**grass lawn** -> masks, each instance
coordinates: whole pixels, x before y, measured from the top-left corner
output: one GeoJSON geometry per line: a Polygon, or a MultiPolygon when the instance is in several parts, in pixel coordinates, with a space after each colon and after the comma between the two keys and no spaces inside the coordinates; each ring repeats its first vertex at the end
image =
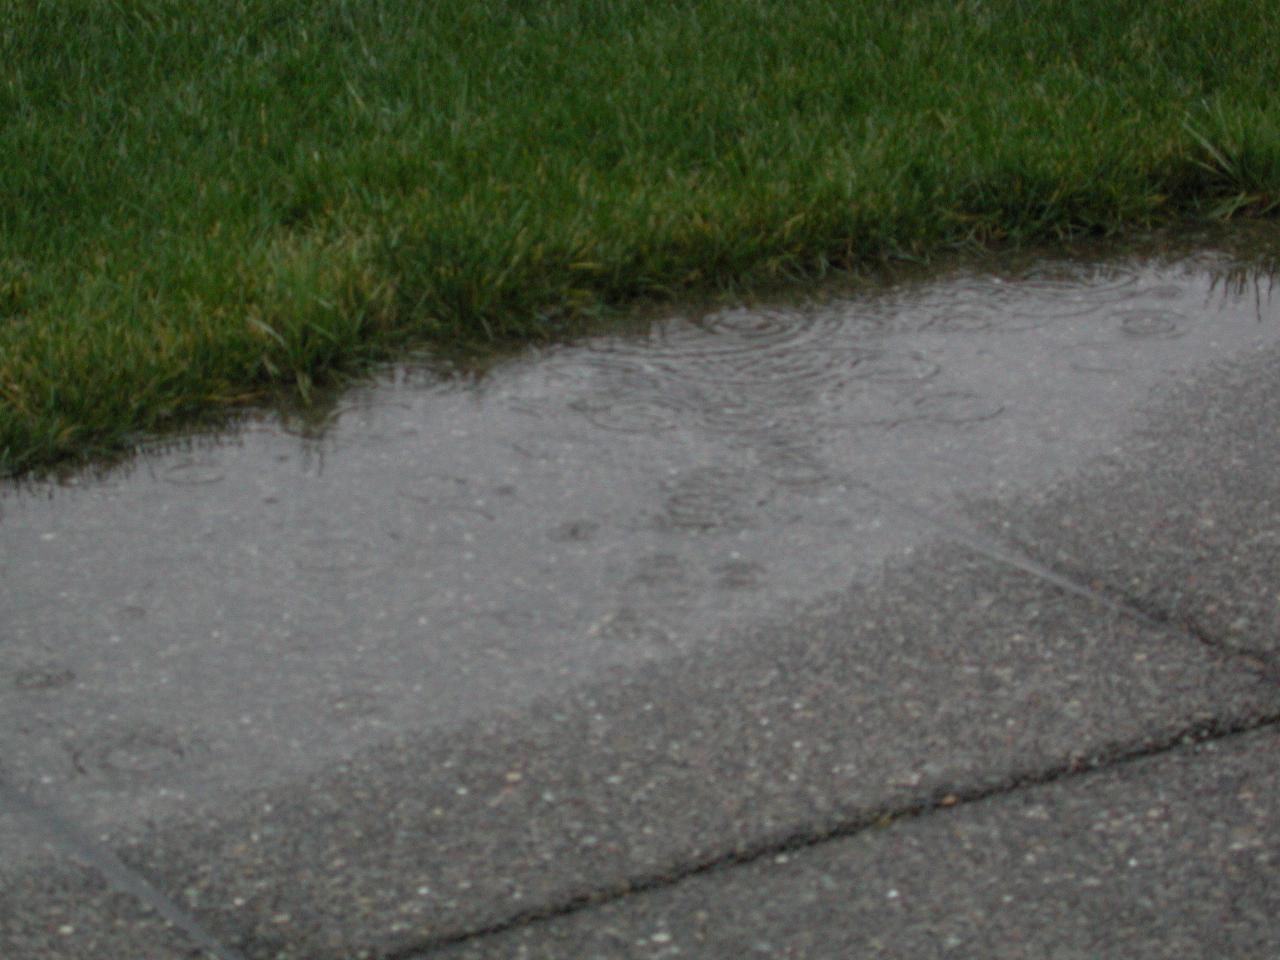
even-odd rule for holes
{"type": "Polygon", "coordinates": [[[402,350],[563,336],[581,320],[641,298],[781,282],[962,245],[1024,243],[1198,217],[1276,214],[1280,200],[1280,0],[875,0],[32,0],[0,0],[0,473],[126,448],[140,436],[285,390],[298,393],[402,350]]]}

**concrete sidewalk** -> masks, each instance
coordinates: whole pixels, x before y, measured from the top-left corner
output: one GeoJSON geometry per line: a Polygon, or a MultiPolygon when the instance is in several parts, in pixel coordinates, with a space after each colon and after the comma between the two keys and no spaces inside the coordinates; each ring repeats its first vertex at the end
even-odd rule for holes
{"type": "Polygon", "coordinates": [[[229,443],[151,454],[132,474],[6,492],[0,523],[0,953],[7,959],[216,957],[222,960],[478,957],[1280,957],[1280,302],[1234,252],[1019,264],[1004,275],[962,273],[829,304],[733,311],[517,362],[472,386],[406,375],[344,400],[328,433],[268,420],[229,443]]]}

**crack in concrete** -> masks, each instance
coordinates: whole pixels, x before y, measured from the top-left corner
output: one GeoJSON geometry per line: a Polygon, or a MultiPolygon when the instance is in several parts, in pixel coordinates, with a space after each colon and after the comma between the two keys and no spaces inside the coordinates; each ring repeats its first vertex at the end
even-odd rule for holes
{"type": "Polygon", "coordinates": [[[217,960],[247,960],[243,954],[219,942],[192,915],[155,887],[144,877],[121,861],[114,852],[84,834],[74,823],[47,806],[38,804],[17,788],[0,780],[0,805],[34,824],[47,839],[70,856],[81,861],[97,873],[111,888],[132,898],[164,919],[173,927],[185,934],[192,942],[217,960]]]}
{"type": "Polygon", "coordinates": [[[1132,604],[1117,600],[1069,575],[1064,574],[1032,558],[1026,553],[1008,547],[998,541],[944,517],[919,504],[896,496],[868,483],[856,482],[856,486],[901,514],[919,519],[936,528],[948,539],[976,553],[1047,583],[1069,594],[1086,599],[1147,626],[1159,628],[1167,627],[1168,623],[1132,604]]]}
{"type": "Polygon", "coordinates": [[[1280,666],[1273,664],[1265,653],[1235,646],[1210,634],[1193,617],[1176,613],[1134,596],[1098,577],[1101,589],[1087,585],[1089,578],[1086,571],[1061,571],[1032,558],[1025,547],[1009,547],[996,540],[941,516],[917,503],[904,500],[870,484],[857,482],[858,487],[908,517],[915,517],[936,528],[948,539],[973,552],[1038,579],[1067,593],[1095,603],[1131,620],[1181,639],[1196,642],[1233,661],[1246,670],[1269,682],[1280,683],[1280,666]]]}
{"type": "Polygon", "coordinates": [[[1240,662],[1246,667],[1269,681],[1280,684],[1280,665],[1274,661],[1270,652],[1233,644],[1215,636],[1202,626],[1193,614],[1184,614],[1178,619],[1181,629],[1202,643],[1240,662]]]}
{"type": "Polygon", "coordinates": [[[1218,741],[1272,727],[1280,727],[1280,711],[1233,722],[1210,719],[1186,726],[1158,740],[1138,744],[1112,745],[1089,757],[1072,757],[1063,763],[1043,769],[1012,774],[997,783],[935,789],[927,798],[897,807],[851,813],[845,818],[797,829],[685,865],[676,870],[629,878],[613,885],[571,896],[556,904],[520,912],[483,927],[417,943],[382,955],[381,960],[424,960],[431,952],[573,915],[646,892],[673,887],[688,880],[815,847],[903,821],[953,812],[970,805],[1070,779],[1098,774],[1142,760],[1213,741],[1218,741]]]}

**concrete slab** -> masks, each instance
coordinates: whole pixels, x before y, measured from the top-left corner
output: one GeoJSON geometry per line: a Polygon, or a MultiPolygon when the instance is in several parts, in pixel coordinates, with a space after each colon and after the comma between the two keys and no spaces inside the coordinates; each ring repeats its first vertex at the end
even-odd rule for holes
{"type": "Polygon", "coordinates": [[[615,892],[763,847],[875,820],[889,810],[1090,765],[1185,736],[1280,714],[1280,686],[1235,668],[1202,644],[1148,628],[955,546],[934,544],[881,580],[743,632],[708,639],[687,655],[623,671],[524,708],[497,708],[480,722],[422,736],[406,730],[377,748],[232,807],[199,808],[155,831],[115,832],[114,844],[131,867],[184,894],[206,926],[253,958],[376,957],[608,891],[615,892]]]}
{"type": "Polygon", "coordinates": [[[419,960],[531,960],[655,958],[911,958],[1052,958],[1056,960],[1119,957],[1147,960],[1210,957],[1234,960],[1280,956],[1280,735],[1272,728],[973,803],[933,812],[845,838],[713,872],[577,913],[423,955],[419,960]]]}

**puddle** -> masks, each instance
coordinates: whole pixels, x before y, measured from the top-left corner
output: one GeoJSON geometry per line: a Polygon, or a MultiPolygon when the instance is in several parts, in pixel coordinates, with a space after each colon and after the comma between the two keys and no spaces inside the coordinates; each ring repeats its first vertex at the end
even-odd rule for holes
{"type": "Polygon", "coordinates": [[[1228,255],[1201,251],[1180,260],[1040,260],[1001,272],[962,271],[806,307],[740,307],[656,321],[647,332],[550,348],[505,362],[480,379],[452,381],[405,371],[347,393],[319,424],[264,418],[229,438],[146,456],[100,480],[4,487],[0,503],[0,743],[6,773],[30,788],[66,791],[96,823],[162,813],[192,789],[232,792],[320,765],[378,739],[507,708],[603,670],[681,651],[715,634],[842,588],[925,538],[928,532],[887,514],[868,486],[932,501],[1044,483],[1121,448],[1153,391],[1223,360],[1278,344],[1280,309],[1265,274],[1236,269],[1228,255]]]}

